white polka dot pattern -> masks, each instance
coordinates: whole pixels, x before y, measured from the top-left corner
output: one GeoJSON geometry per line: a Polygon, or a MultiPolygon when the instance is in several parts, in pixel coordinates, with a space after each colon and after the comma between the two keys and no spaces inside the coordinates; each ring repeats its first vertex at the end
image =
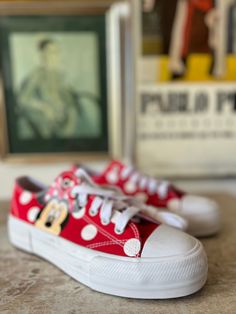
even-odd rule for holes
{"type": "Polygon", "coordinates": [[[108,182],[112,184],[113,182],[113,184],[118,182],[119,178],[119,172],[118,174],[119,169],[117,168],[113,168],[113,169],[109,171],[106,175],[106,178],[108,182]]]}
{"type": "Polygon", "coordinates": [[[35,207],[30,208],[30,209],[27,214],[27,218],[30,222],[34,223],[32,222],[35,222],[38,215],[40,211],[40,208],[39,208],[35,206],[35,207]]]}
{"type": "Polygon", "coordinates": [[[96,236],[98,231],[96,227],[94,225],[90,224],[86,226],[82,229],[81,234],[81,236],[83,240],[88,241],[93,240],[96,236]]]}
{"type": "Polygon", "coordinates": [[[135,184],[132,182],[129,181],[125,183],[124,188],[127,193],[134,193],[137,189],[136,184],[135,184]]]}
{"type": "Polygon", "coordinates": [[[135,238],[131,238],[133,239],[129,239],[124,245],[124,248],[123,248],[126,255],[132,257],[136,256],[140,251],[141,247],[141,244],[139,240],[135,238]]]}
{"type": "Polygon", "coordinates": [[[30,192],[26,191],[25,191],[23,192],[22,192],[19,198],[19,201],[21,205],[25,205],[29,204],[32,199],[32,194],[30,192]]]}

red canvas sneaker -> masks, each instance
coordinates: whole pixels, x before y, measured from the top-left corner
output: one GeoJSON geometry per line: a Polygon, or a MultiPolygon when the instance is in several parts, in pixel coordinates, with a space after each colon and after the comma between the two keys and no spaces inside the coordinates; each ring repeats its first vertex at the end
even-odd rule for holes
{"type": "MultiPolygon", "coordinates": [[[[112,185],[120,188],[124,194],[135,197],[149,205],[159,208],[164,208],[185,218],[188,223],[187,233],[188,232],[195,236],[208,236],[217,233],[220,229],[220,212],[217,204],[213,201],[207,198],[189,194],[179,189],[167,181],[156,179],[139,173],[136,169],[131,166],[128,166],[119,161],[112,161],[105,169],[102,173],[97,173],[86,168],[87,172],[91,175],[96,183],[100,185],[112,185]]],[[[153,207],[150,212],[150,214],[155,220],[155,211],[153,207]]],[[[76,170],[76,165],[72,168],[76,170]]]]}
{"type": "Polygon", "coordinates": [[[207,260],[203,247],[199,241],[188,234],[166,225],[150,221],[139,216],[140,208],[134,207],[128,198],[111,190],[105,189],[94,184],[83,170],[78,170],[76,174],[71,171],[65,172],[58,176],[51,186],[47,187],[28,177],[19,178],[15,183],[8,226],[9,237],[12,244],[19,248],[44,258],[57,266],[70,276],[93,289],[102,292],[125,297],[138,298],[171,298],[184,296],[195,292],[203,286],[207,277],[207,260]]]}

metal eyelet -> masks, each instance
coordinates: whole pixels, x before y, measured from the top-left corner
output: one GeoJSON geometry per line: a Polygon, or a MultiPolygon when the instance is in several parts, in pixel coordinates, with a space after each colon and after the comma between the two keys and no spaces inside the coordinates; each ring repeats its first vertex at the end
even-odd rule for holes
{"type": "Polygon", "coordinates": [[[102,225],[106,226],[107,225],[111,222],[110,221],[102,219],[101,220],[102,225]]]}
{"type": "Polygon", "coordinates": [[[114,229],[114,230],[116,234],[120,235],[123,234],[124,230],[121,230],[117,228],[114,229]]]}
{"type": "Polygon", "coordinates": [[[97,215],[97,212],[90,209],[89,212],[90,216],[94,217],[95,216],[97,215]]]}
{"type": "Polygon", "coordinates": [[[65,180],[64,178],[62,182],[62,186],[65,190],[66,189],[71,186],[72,186],[73,182],[71,179],[67,178],[65,178],[65,180]]]}

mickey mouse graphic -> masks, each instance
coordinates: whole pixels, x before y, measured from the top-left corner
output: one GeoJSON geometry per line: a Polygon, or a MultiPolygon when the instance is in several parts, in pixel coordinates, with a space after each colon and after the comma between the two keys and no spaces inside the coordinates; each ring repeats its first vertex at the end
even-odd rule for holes
{"type": "Polygon", "coordinates": [[[36,219],[35,226],[43,230],[51,233],[57,235],[59,235],[67,223],[69,219],[69,214],[74,210],[76,203],[76,199],[73,195],[72,191],[75,185],[78,184],[78,178],[74,177],[73,178],[65,174],[65,175],[58,177],[51,187],[41,195],[38,200],[45,206],[36,219]]]}
{"type": "Polygon", "coordinates": [[[52,199],[40,213],[35,223],[35,226],[43,230],[51,233],[55,235],[59,235],[67,222],[69,217],[68,207],[66,203],[65,202],[61,202],[55,199],[52,199]]]}

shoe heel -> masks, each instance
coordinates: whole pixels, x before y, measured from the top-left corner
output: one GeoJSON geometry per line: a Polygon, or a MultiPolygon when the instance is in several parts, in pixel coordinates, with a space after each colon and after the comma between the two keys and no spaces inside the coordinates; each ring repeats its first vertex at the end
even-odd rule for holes
{"type": "Polygon", "coordinates": [[[30,229],[30,226],[16,218],[11,215],[9,215],[8,222],[8,233],[9,239],[12,244],[18,248],[28,252],[31,253],[33,252],[32,245],[30,229]]]}

